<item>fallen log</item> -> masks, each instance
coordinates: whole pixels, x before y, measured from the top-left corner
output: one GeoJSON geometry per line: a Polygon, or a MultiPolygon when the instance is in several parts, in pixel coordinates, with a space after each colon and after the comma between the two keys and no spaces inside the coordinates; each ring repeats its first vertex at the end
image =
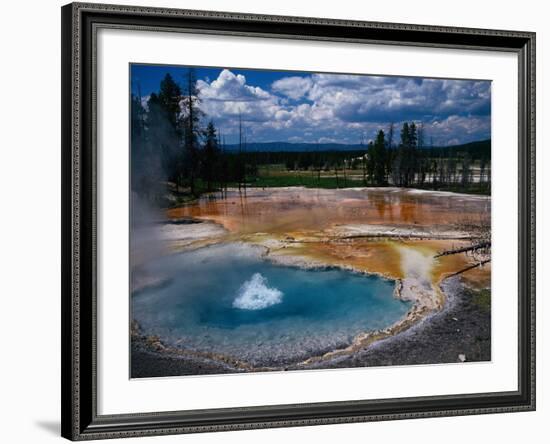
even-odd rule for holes
{"type": "Polygon", "coordinates": [[[480,267],[491,261],[492,260],[488,259],[480,262],[467,267],[459,271],[449,275],[446,277],[452,277],[460,274],[475,268],[480,267]]]}
{"type": "Polygon", "coordinates": [[[468,235],[464,235],[423,233],[405,233],[397,232],[399,233],[384,232],[382,233],[366,233],[345,235],[336,237],[339,240],[349,240],[371,238],[404,239],[409,239],[422,240],[426,239],[431,240],[431,239],[440,240],[455,240],[459,241],[464,240],[473,240],[475,237],[468,235]]]}
{"type": "Polygon", "coordinates": [[[490,241],[486,241],[473,245],[456,249],[447,250],[440,253],[434,256],[434,258],[437,258],[443,256],[461,253],[471,251],[477,250],[483,248],[489,247],[491,246],[491,242],[490,241]]]}

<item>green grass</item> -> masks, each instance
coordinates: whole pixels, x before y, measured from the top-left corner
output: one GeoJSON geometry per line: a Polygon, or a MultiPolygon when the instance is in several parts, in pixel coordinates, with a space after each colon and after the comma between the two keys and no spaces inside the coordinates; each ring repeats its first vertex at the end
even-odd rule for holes
{"type": "MultiPolygon", "coordinates": [[[[360,169],[348,169],[346,172],[346,180],[344,180],[343,170],[338,170],[338,181],[333,170],[321,171],[319,179],[317,171],[290,171],[286,169],[284,165],[274,164],[269,166],[262,165],[258,169],[258,176],[253,178],[249,178],[247,182],[248,186],[265,187],[280,187],[301,186],[309,188],[323,188],[330,189],[365,186],[362,177],[364,172],[360,169]]],[[[414,184],[412,188],[419,188],[429,190],[447,191],[461,193],[483,195],[490,195],[490,188],[485,184],[479,184],[473,183],[464,188],[459,184],[443,186],[435,188],[429,184],[422,186],[414,184]]]]}
{"type": "Polygon", "coordinates": [[[208,192],[217,191],[216,184],[213,184],[214,189],[208,190],[207,184],[201,179],[196,179],[194,189],[195,187],[194,193],[191,193],[188,187],[181,188],[177,192],[174,184],[170,185],[170,192],[176,200],[167,205],[167,207],[177,207],[183,205],[192,203],[198,200],[200,196],[208,192]]]}
{"type": "MultiPolygon", "coordinates": [[[[260,166],[258,170],[258,175],[254,177],[248,177],[246,183],[246,187],[272,188],[281,187],[297,187],[331,189],[355,187],[359,187],[364,186],[362,175],[362,170],[346,170],[346,179],[344,179],[343,170],[339,170],[337,179],[333,170],[329,171],[322,171],[319,178],[317,171],[289,171],[282,165],[270,165],[269,167],[265,166],[260,166]]],[[[473,184],[469,185],[466,189],[457,184],[455,185],[435,188],[428,185],[420,186],[415,184],[412,188],[420,188],[428,190],[450,191],[469,194],[490,195],[490,189],[485,185],[473,184]]],[[[176,205],[191,203],[203,194],[208,192],[206,185],[202,180],[197,179],[195,183],[195,193],[191,194],[188,189],[174,194],[176,198],[176,205]]],[[[238,187],[239,183],[227,183],[227,187],[238,187]]]]}
{"type": "MultiPolygon", "coordinates": [[[[247,179],[247,186],[262,187],[281,187],[302,186],[308,188],[319,188],[332,189],[365,186],[362,177],[362,171],[358,170],[348,170],[346,180],[341,170],[337,180],[333,172],[321,172],[321,177],[309,171],[301,171],[293,172],[280,169],[267,171],[261,168],[258,177],[247,179]]],[[[482,195],[490,195],[490,190],[486,185],[470,184],[466,189],[457,184],[452,186],[438,187],[437,190],[442,191],[448,191],[460,193],[482,195]]],[[[432,190],[435,188],[428,185],[421,186],[413,184],[412,188],[420,188],[428,190],[432,190]]],[[[232,187],[237,184],[231,184],[232,187]]]]}
{"type": "Polygon", "coordinates": [[[362,185],[362,181],[348,179],[345,181],[343,177],[339,177],[338,180],[334,177],[320,177],[302,174],[298,175],[288,174],[290,175],[280,175],[260,176],[257,178],[248,181],[248,186],[261,187],[284,187],[301,186],[309,188],[320,188],[331,189],[360,186],[362,185]]]}

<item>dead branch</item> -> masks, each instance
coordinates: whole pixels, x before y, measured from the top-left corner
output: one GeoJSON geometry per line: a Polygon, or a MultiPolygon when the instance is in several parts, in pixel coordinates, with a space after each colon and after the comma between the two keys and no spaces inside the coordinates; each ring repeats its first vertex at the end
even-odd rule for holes
{"type": "Polygon", "coordinates": [[[404,240],[421,240],[426,239],[449,240],[472,240],[478,238],[470,235],[447,235],[443,234],[421,233],[387,233],[370,233],[339,236],[338,239],[345,240],[364,239],[373,238],[377,239],[384,238],[392,239],[396,238],[404,240]]]}
{"type": "Polygon", "coordinates": [[[474,245],[469,246],[456,249],[447,250],[440,253],[434,256],[434,258],[437,258],[443,256],[461,253],[465,252],[478,250],[484,248],[490,247],[492,242],[488,241],[484,241],[486,242],[481,242],[474,245]]]}
{"type": "Polygon", "coordinates": [[[491,261],[491,259],[487,259],[487,260],[480,261],[480,262],[467,267],[461,270],[447,276],[450,277],[455,276],[475,268],[480,267],[491,261]]]}

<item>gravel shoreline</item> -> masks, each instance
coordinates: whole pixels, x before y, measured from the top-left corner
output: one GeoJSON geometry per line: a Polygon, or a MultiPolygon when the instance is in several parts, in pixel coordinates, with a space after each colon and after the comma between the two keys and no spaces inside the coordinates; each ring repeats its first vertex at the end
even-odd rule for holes
{"type": "Polygon", "coordinates": [[[450,363],[491,361],[491,316],[490,303],[480,304],[478,300],[478,293],[463,287],[459,287],[456,283],[448,283],[445,292],[449,297],[443,310],[427,317],[414,326],[402,333],[375,343],[370,347],[353,355],[342,358],[336,362],[332,362],[330,368],[343,368],[377,366],[437,364],[450,363]],[[450,291],[450,286],[456,287],[450,291]]]}
{"type": "MultiPolygon", "coordinates": [[[[491,361],[491,319],[490,298],[480,299],[480,293],[466,288],[459,283],[459,277],[447,280],[442,286],[447,298],[444,309],[425,318],[417,324],[403,332],[389,338],[381,340],[358,352],[328,361],[322,361],[310,366],[290,366],[278,370],[287,370],[312,368],[321,369],[383,366],[452,363],[467,361],[491,361]]],[[[179,355],[156,351],[150,346],[144,338],[133,336],[131,348],[131,378],[238,373],[247,371],[219,361],[195,356],[179,355]]]]}

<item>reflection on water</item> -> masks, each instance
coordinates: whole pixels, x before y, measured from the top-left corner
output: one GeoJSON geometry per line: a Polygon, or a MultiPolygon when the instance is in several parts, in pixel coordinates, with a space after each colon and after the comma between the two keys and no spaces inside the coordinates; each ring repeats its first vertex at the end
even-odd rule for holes
{"type": "Polygon", "coordinates": [[[297,230],[322,229],[338,224],[383,224],[428,226],[437,225],[449,225],[472,220],[490,213],[490,198],[483,196],[474,196],[449,193],[387,188],[325,190],[324,189],[280,188],[264,189],[252,188],[247,190],[246,195],[237,191],[229,191],[226,198],[220,198],[215,194],[203,197],[196,203],[169,210],[168,216],[176,218],[185,216],[213,220],[220,223],[235,233],[247,233],[258,232],[279,233],[297,230]]]}
{"type": "MultiPolygon", "coordinates": [[[[229,231],[228,240],[262,241],[266,239],[278,239],[286,242],[284,248],[272,249],[271,254],[286,256],[297,256],[339,266],[351,266],[358,270],[379,273],[394,278],[402,278],[404,274],[396,244],[413,248],[421,248],[425,253],[434,255],[440,251],[461,246],[465,241],[427,238],[423,239],[400,237],[384,240],[360,238],[344,241],[327,241],[331,230],[350,225],[382,225],[392,227],[422,228],[433,231],[462,224],[490,223],[491,197],[395,188],[313,189],[293,187],[289,188],[248,188],[246,194],[233,190],[221,199],[219,194],[206,195],[192,204],[169,210],[167,215],[172,218],[189,217],[217,222],[229,231]]],[[[434,262],[433,282],[437,283],[446,275],[460,270],[468,264],[468,258],[464,255],[453,255],[443,257],[434,262]]],[[[482,269],[475,269],[462,276],[472,285],[486,287],[490,281],[490,265],[482,269]]]]}

